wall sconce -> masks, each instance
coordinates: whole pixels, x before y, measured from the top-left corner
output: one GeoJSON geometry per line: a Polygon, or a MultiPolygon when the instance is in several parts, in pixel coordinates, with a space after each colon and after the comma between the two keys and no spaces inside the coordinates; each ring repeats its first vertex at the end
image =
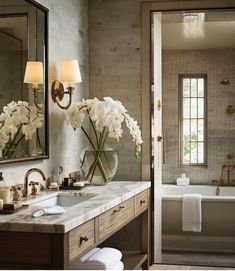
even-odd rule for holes
{"type": "Polygon", "coordinates": [[[26,65],[26,67],[24,79],[24,83],[32,84],[34,95],[34,102],[37,108],[41,109],[43,108],[38,105],[38,94],[40,93],[38,84],[43,84],[43,63],[39,61],[28,61],[26,65]]]}
{"type": "Polygon", "coordinates": [[[223,79],[220,83],[223,85],[230,85],[230,82],[228,78],[223,78],[223,79]]]}
{"type": "Polygon", "coordinates": [[[53,82],[51,90],[51,93],[52,99],[61,109],[66,110],[69,108],[72,102],[72,97],[73,91],[74,89],[73,84],[77,83],[82,82],[81,77],[78,61],[76,60],[65,60],[62,62],[61,69],[61,82],[57,80],[53,82]],[[63,100],[65,94],[69,94],[69,100],[68,105],[64,106],[59,103],[63,100]],[[68,84],[67,91],[64,90],[64,85],[60,82],[66,83],[68,84]]]}

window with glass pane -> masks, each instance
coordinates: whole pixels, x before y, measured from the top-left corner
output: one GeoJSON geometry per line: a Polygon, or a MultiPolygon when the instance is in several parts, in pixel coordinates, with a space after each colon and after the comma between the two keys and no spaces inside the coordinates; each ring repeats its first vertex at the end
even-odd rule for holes
{"type": "Polygon", "coordinates": [[[206,165],[206,128],[206,75],[179,75],[180,85],[180,159],[181,165],[206,165]]]}

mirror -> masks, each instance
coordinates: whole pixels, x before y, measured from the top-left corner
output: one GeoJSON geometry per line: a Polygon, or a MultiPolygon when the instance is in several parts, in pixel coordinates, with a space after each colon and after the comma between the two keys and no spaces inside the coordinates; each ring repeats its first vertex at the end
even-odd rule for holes
{"type": "MultiPolygon", "coordinates": [[[[5,163],[48,158],[49,145],[48,140],[48,102],[47,98],[48,80],[48,49],[47,34],[48,10],[34,1],[30,0],[1,0],[0,5],[0,163],[5,163]],[[28,61],[40,63],[41,61],[42,71],[41,79],[36,90],[35,85],[29,80],[25,79],[26,66],[28,61]]],[[[31,72],[36,73],[35,66],[31,72]]]]}

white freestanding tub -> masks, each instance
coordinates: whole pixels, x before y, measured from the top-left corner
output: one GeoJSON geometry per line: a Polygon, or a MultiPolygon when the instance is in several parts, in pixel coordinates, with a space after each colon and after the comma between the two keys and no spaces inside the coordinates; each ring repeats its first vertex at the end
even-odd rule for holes
{"type": "Polygon", "coordinates": [[[235,253],[235,187],[221,187],[219,196],[216,196],[216,186],[202,185],[177,186],[175,185],[162,185],[161,189],[162,199],[162,244],[163,250],[174,250],[193,251],[230,252],[235,253]],[[182,232],[182,194],[197,193],[202,195],[202,232],[199,233],[195,232],[182,232]]]}

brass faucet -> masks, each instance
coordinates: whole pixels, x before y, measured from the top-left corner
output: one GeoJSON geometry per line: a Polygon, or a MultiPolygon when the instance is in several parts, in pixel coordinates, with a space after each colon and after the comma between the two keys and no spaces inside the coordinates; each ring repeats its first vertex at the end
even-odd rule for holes
{"type": "Polygon", "coordinates": [[[230,178],[230,174],[231,170],[235,169],[235,165],[223,165],[222,167],[221,174],[220,178],[217,183],[216,194],[218,197],[220,190],[220,186],[224,186],[225,185],[229,186],[231,185],[230,178]],[[227,183],[225,184],[223,177],[225,171],[226,169],[226,179],[227,183]]]}
{"type": "Polygon", "coordinates": [[[24,184],[23,197],[26,198],[29,196],[28,193],[28,184],[29,186],[28,180],[31,173],[35,172],[39,173],[42,177],[44,181],[46,181],[46,177],[42,170],[38,168],[32,168],[30,169],[26,172],[24,180],[24,184]]]}

